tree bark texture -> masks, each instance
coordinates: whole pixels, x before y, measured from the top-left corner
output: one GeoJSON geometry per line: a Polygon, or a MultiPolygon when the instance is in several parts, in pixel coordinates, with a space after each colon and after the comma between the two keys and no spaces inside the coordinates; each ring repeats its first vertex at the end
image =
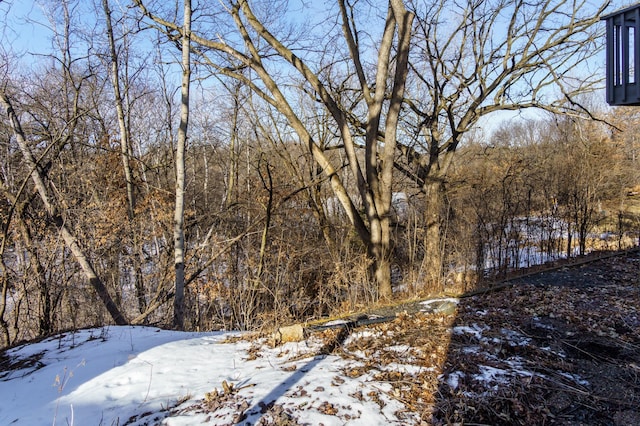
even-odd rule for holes
{"type": "Polygon", "coordinates": [[[424,190],[426,197],[424,213],[425,234],[424,239],[425,254],[423,260],[422,269],[428,282],[439,287],[443,281],[443,243],[441,224],[444,198],[444,188],[440,182],[425,185],[424,190]]]}
{"type": "Polygon", "coordinates": [[[174,226],[174,255],[175,277],[174,317],[173,324],[178,329],[184,329],[184,298],[185,276],[185,253],[184,230],[184,206],[185,184],[185,154],[187,142],[187,136],[189,117],[190,78],[191,72],[190,58],[191,16],[191,0],[184,0],[184,19],[182,35],[182,63],[181,109],[176,152],[176,174],[175,197],[174,226]]]}

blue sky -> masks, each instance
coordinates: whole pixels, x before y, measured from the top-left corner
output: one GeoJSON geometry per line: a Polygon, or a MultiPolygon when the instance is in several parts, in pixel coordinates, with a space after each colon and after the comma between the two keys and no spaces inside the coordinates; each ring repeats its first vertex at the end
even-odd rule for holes
{"type": "MultiPolygon", "coordinates": [[[[33,54],[46,54],[51,53],[53,48],[51,38],[53,33],[51,28],[52,24],[43,12],[43,3],[49,7],[60,3],[59,0],[0,0],[0,19],[4,19],[4,25],[0,27],[0,54],[2,49],[12,56],[21,58],[21,65],[28,66],[38,62],[38,57],[33,54]]],[[[95,13],[89,11],[93,8],[93,1],[80,1],[78,7],[87,8],[86,13],[74,14],[75,19],[85,20],[84,27],[89,31],[93,25],[95,13]]],[[[614,1],[608,11],[616,10],[629,3],[621,1],[614,1]]],[[[492,128],[493,124],[501,122],[493,117],[482,121],[487,128],[492,128]]],[[[512,114],[517,116],[517,113],[505,113],[502,117],[510,118],[512,114]]],[[[121,0],[123,4],[128,4],[130,0],[121,0]]],[[[113,8],[117,2],[113,1],[113,8]]]]}
{"type": "MultiPolygon", "coordinates": [[[[48,51],[51,47],[50,37],[52,33],[48,19],[43,14],[41,4],[56,4],[59,0],[0,0],[0,16],[6,22],[1,30],[2,43],[5,47],[9,45],[13,47],[12,50],[17,53],[19,52],[42,53],[48,51]]],[[[626,1],[613,1],[609,9],[612,12],[630,3],[626,1]]],[[[92,1],[84,1],[79,4],[91,8],[92,6],[92,1]]],[[[84,16],[91,15],[86,13],[84,16]]],[[[122,3],[127,3],[126,0],[122,3]]]]}
{"type": "Polygon", "coordinates": [[[38,52],[47,51],[50,47],[50,42],[51,30],[44,25],[48,22],[43,15],[40,7],[35,1],[23,0],[11,0],[0,3],[0,13],[5,20],[5,24],[2,30],[2,41],[6,50],[10,46],[14,53],[38,52]]]}
{"type": "MultiPolygon", "coordinates": [[[[52,36],[54,32],[52,28],[53,24],[44,12],[62,3],[58,0],[0,0],[0,16],[4,23],[0,30],[0,41],[5,50],[19,57],[28,57],[34,54],[47,54],[52,52],[52,36]]],[[[90,30],[94,24],[93,1],[80,1],[76,7],[82,10],[72,12],[72,21],[79,23],[81,28],[90,30]]]]}

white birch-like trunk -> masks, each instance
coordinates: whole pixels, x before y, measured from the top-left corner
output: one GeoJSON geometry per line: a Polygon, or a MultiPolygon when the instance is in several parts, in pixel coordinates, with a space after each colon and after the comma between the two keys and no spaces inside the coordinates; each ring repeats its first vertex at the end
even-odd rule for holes
{"type": "Polygon", "coordinates": [[[175,277],[174,314],[173,323],[174,327],[178,329],[184,329],[184,297],[185,275],[184,210],[185,175],[185,155],[189,115],[190,73],[190,43],[191,21],[191,0],[184,0],[184,18],[182,40],[182,72],[181,103],[180,124],[178,132],[176,155],[176,177],[174,223],[174,255],[175,277]]]}

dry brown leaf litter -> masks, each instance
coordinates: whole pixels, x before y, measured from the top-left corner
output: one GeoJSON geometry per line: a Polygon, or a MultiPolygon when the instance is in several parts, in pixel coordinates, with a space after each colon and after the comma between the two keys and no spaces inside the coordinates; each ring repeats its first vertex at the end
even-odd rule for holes
{"type": "Polygon", "coordinates": [[[458,424],[525,425],[640,425],[640,373],[637,368],[640,363],[640,257],[636,254],[533,276],[498,292],[461,301],[441,384],[433,424],[458,424]]]}

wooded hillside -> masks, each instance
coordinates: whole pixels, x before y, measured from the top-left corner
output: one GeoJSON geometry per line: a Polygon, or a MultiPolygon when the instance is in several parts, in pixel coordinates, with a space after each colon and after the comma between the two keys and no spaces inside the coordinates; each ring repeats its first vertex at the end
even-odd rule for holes
{"type": "Polygon", "coordinates": [[[640,243],[640,110],[629,107],[605,108],[600,102],[603,71],[597,67],[603,45],[601,17],[609,2],[596,7],[565,1],[416,2],[395,0],[383,3],[341,1],[309,8],[277,1],[165,2],[104,0],[98,2],[64,1],[43,5],[40,18],[49,47],[42,51],[18,45],[14,3],[0,2],[4,23],[0,84],[3,117],[0,121],[0,273],[0,347],[67,329],[115,323],[151,324],[193,330],[256,329],[348,311],[378,302],[432,293],[468,291],[500,277],[545,261],[582,255],[591,251],[623,249],[640,243]]]}

